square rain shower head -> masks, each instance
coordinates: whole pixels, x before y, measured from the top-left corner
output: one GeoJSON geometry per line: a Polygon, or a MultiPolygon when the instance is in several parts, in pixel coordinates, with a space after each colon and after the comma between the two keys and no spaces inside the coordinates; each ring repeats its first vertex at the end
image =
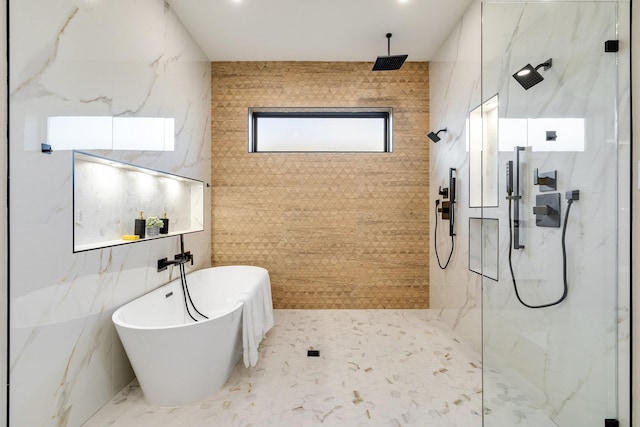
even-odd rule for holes
{"type": "Polygon", "coordinates": [[[431,131],[427,136],[435,143],[439,142],[441,139],[438,135],[438,134],[431,131]]]}
{"type": "Polygon", "coordinates": [[[513,74],[513,76],[518,83],[526,90],[527,90],[544,80],[543,76],[530,64],[528,64],[520,70],[513,74]]]}
{"type": "Polygon", "coordinates": [[[406,59],[407,59],[408,55],[395,55],[391,56],[378,56],[371,71],[382,71],[397,70],[401,68],[406,59]]]}
{"type": "Polygon", "coordinates": [[[541,67],[545,71],[549,70],[552,66],[553,62],[552,58],[549,58],[548,60],[538,65],[534,68],[531,64],[528,64],[513,75],[514,79],[526,90],[527,90],[545,79],[542,76],[538,71],[541,67]]]}

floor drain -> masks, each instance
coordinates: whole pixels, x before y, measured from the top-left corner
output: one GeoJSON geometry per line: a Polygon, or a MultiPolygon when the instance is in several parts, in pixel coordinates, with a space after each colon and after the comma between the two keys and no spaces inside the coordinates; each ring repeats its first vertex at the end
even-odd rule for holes
{"type": "Polygon", "coordinates": [[[320,355],[320,351],[318,350],[308,350],[307,352],[307,356],[310,357],[319,357],[320,355]]]}

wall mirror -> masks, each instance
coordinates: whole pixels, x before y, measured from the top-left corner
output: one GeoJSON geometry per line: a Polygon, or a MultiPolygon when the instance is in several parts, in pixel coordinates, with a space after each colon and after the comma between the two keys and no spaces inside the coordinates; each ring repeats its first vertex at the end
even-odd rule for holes
{"type": "Polygon", "coordinates": [[[499,238],[499,220],[492,218],[483,218],[469,217],[469,270],[493,280],[498,281],[499,277],[499,264],[498,260],[499,238]]]}
{"type": "Polygon", "coordinates": [[[470,162],[469,181],[469,201],[470,207],[498,207],[498,196],[498,96],[497,94],[469,112],[468,127],[468,139],[470,162]]]}

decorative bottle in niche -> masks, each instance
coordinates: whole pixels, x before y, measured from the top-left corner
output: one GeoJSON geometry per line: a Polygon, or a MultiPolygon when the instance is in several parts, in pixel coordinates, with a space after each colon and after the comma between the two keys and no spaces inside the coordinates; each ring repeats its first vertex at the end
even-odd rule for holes
{"type": "Polygon", "coordinates": [[[146,221],[143,217],[143,211],[140,211],[138,219],[135,219],[134,234],[139,236],[141,239],[145,238],[146,221]]]}
{"type": "Polygon", "coordinates": [[[169,230],[169,220],[167,217],[166,211],[161,219],[163,223],[163,226],[160,228],[159,233],[162,234],[168,234],[169,230]]]}

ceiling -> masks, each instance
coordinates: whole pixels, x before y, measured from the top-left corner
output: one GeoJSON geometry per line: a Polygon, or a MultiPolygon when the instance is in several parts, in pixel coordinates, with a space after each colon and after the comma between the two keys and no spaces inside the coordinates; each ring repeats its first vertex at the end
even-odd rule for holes
{"type": "Polygon", "coordinates": [[[377,56],[387,55],[387,44],[386,33],[391,33],[391,55],[409,54],[407,61],[429,61],[473,0],[167,0],[171,6],[211,61],[374,61],[377,56]]]}

